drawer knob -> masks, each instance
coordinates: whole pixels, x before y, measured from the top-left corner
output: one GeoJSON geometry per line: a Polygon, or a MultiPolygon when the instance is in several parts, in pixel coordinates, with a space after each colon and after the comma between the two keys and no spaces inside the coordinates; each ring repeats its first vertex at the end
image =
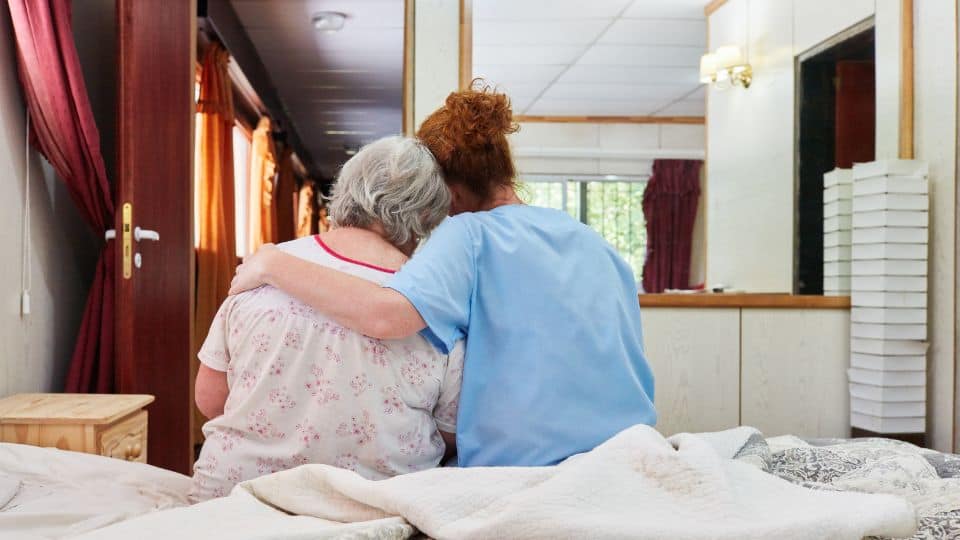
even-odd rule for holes
{"type": "Polygon", "coordinates": [[[142,447],[140,442],[133,444],[128,444],[126,448],[125,454],[125,458],[129,460],[134,460],[140,457],[142,451],[142,447]]]}

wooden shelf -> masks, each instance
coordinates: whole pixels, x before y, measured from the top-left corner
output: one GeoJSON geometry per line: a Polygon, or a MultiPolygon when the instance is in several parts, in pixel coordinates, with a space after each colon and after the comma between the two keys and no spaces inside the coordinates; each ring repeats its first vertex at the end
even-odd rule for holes
{"type": "Polygon", "coordinates": [[[850,296],[822,296],[760,293],[703,293],[699,294],[639,294],[639,302],[641,307],[673,307],[696,308],[771,308],[794,309],[849,309],[851,305],[850,296]]]}

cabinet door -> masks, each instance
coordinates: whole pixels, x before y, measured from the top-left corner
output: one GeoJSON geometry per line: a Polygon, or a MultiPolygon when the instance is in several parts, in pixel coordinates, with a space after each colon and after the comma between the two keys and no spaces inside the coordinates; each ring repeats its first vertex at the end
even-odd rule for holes
{"type": "Polygon", "coordinates": [[[744,309],[742,313],[742,424],[758,428],[767,436],[791,434],[803,437],[849,437],[849,402],[846,370],[849,356],[849,312],[845,310],[802,310],[744,309]]]}
{"type": "Polygon", "coordinates": [[[715,431],[737,426],[739,422],[739,364],[740,360],[739,309],[643,308],[642,317],[646,355],[656,379],[655,402],[659,417],[657,429],[666,436],[681,432],[715,431]]]}

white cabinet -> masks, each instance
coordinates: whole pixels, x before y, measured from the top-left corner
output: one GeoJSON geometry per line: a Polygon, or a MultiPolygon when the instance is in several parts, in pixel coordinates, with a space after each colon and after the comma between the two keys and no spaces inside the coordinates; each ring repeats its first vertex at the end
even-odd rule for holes
{"type": "Polygon", "coordinates": [[[743,347],[742,354],[742,396],[741,423],[759,428],[766,436],[790,434],[806,437],[848,437],[850,431],[847,371],[849,354],[849,310],[801,310],[743,309],[742,314],[743,347]]]}
{"type": "Polygon", "coordinates": [[[717,431],[739,425],[754,426],[769,436],[793,434],[805,437],[849,437],[849,404],[846,372],[849,356],[849,309],[774,309],[739,307],[642,307],[641,311],[646,353],[656,379],[655,401],[659,416],[657,429],[666,436],[681,432],[717,431]]]}
{"type": "Polygon", "coordinates": [[[645,308],[641,314],[647,358],[655,375],[655,402],[659,416],[657,429],[666,436],[681,432],[717,431],[739,425],[739,359],[740,355],[739,308],[711,309],[664,308],[645,308]]]}

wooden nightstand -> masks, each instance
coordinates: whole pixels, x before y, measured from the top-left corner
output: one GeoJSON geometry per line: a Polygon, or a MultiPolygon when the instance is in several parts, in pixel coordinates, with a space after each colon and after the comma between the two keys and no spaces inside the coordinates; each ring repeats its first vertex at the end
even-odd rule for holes
{"type": "Polygon", "coordinates": [[[142,409],[155,399],[152,395],[74,394],[18,394],[0,400],[0,442],[5,442],[57,448],[147,463],[147,411],[142,409]]]}

